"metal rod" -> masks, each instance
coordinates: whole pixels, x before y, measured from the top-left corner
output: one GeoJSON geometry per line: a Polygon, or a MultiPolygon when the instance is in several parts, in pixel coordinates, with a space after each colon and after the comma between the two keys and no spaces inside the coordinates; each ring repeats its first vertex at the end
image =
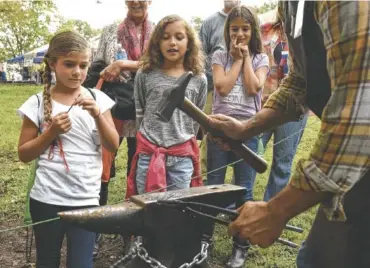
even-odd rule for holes
{"type": "Polygon", "coordinates": [[[296,232],[301,233],[303,233],[304,230],[302,228],[290,225],[287,224],[285,227],[285,229],[296,232]]]}
{"type": "MultiPolygon", "coordinates": [[[[69,112],[75,104],[75,101],[73,102],[73,103],[67,111],[68,114],[69,112]]],[[[79,94],[76,98],[75,100],[78,98],[78,96],[79,98],[81,94],[79,94]]]]}
{"type": "MultiPolygon", "coordinates": [[[[186,211],[187,210],[195,214],[200,216],[205,217],[214,221],[218,223],[226,226],[230,224],[230,221],[224,220],[214,216],[207,214],[201,212],[193,209],[189,207],[186,207],[186,211]]],[[[275,241],[277,242],[284,245],[294,248],[298,248],[298,245],[295,243],[285,239],[279,238],[275,241]]]]}
{"type": "MultiPolygon", "coordinates": [[[[230,222],[235,220],[238,216],[239,218],[240,213],[236,211],[208,204],[196,202],[186,202],[179,200],[158,200],[159,205],[160,204],[172,205],[177,206],[182,206],[186,209],[192,212],[201,216],[210,218],[219,223],[224,224],[230,224],[230,222]],[[199,208],[205,208],[218,213],[223,213],[229,216],[230,216],[230,221],[227,221],[219,218],[215,216],[210,215],[206,213],[201,212],[190,207],[191,206],[195,206],[199,208]]],[[[284,229],[300,233],[304,233],[302,228],[287,224],[284,229]]]]}
{"type": "Polygon", "coordinates": [[[276,242],[277,242],[284,245],[294,248],[298,248],[299,247],[298,244],[295,243],[285,239],[279,238],[278,238],[276,242]]]}

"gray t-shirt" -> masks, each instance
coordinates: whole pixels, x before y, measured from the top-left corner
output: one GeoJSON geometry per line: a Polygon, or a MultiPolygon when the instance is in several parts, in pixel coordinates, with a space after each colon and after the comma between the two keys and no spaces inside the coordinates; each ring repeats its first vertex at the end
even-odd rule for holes
{"type": "MultiPolygon", "coordinates": [[[[230,116],[239,119],[246,119],[252,117],[256,112],[256,106],[258,110],[260,110],[261,102],[262,90],[260,90],[257,96],[248,96],[242,82],[242,73],[240,73],[236,82],[233,88],[229,94],[225,97],[220,96],[215,90],[214,95],[212,113],[215,114],[222,114],[230,116]]],[[[212,65],[218,65],[222,66],[227,73],[230,70],[233,63],[234,62],[231,56],[225,51],[216,51],[213,56],[212,65]]],[[[269,61],[268,56],[264,53],[260,53],[252,56],[252,66],[254,71],[262,67],[269,67],[269,61]]]]}
{"type": "Polygon", "coordinates": [[[227,15],[227,14],[222,11],[219,11],[209,17],[205,19],[201,26],[199,33],[199,37],[202,43],[202,47],[205,55],[206,55],[206,74],[208,82],[208,90],[213,90],[212,65],[212,57],[215,51],[220,50],[224,50],[224,25],[227,15]]]}
{"type": "MultiPolygon", "coordinates": [[[[177,78],[169,76],[164,73],[161,70],[157,69],[152,71],[146,72],[138,71],[135,80],[135,88],[134,93],[136,109],[136,118],[139,131],[151,142],[161,147],[167,148],[171,146],[183,143],[189,140],[197,134],[199,126],[195,121],[183,112],[178,109],[175,110],[171,119],[169,122],[163,122],[154,114],[158,111],[158,106],[162,99],[163,92],[174,85],[177,78]]],[[[205,74],[195,76],[191,79],[185,92],[185,96],[195,104],[199,109],[203,110],[205,104],[207,91],[207,83],[205,74]]]]}

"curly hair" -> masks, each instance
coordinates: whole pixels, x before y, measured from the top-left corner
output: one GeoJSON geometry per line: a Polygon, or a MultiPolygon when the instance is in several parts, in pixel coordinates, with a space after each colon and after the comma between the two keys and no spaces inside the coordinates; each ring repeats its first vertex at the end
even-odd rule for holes
{"type": "Polygon", "coordinates": [[[45,68],[43,77],[44,83],[43,99],[44,107],[44,123],[50,124],[52,119],[51,116],[52,111],[51,92],[51,85],[52,75],[51,77],[52,70],[50,66],[51,63],[55,63],[60,56],[66,56],[72,52],[81,52],[87,50],[89,46],[88,42],[80,35],[72,31],[66,31],[56,34],[51,40],[48,49],[44,56],[45,68]]]}
{"type": "Polygon", "coordinates": [[[252,29],[252,34],[249,46],[250,51],[254,54],[261,53],[264,51],[263,48],[261,38],[259,20],[256,14],[252,9],[246,6],[242,5],[233,8],[229,13],[226,19],[224,29],[224,35],[225,43],[228,53],[230,50],[230,42],[231,40],[229,28],[231,23],[234,19],[241,18],[246,22],[250,24],[252,29]]]}
{"type": "Polygon", "coordinates": [[[164,62],[164,58],[161,52],[160,47],[160,41],[162,40],[166,27],[170,24],[179,21],[183,22],[188,40],[187,51],[185,55],[184,62],[184,68],[188,71],[192,71],[196,75],[204,72],[204,57],[199,39],[191,26],[182,18],[177,15],[169,15],[160,20],[156,26],[153,32],[149,41],[148,46],[141,60],[140,66],[144,72],[152,70],[156,68],[161,68],[164,62]]]}

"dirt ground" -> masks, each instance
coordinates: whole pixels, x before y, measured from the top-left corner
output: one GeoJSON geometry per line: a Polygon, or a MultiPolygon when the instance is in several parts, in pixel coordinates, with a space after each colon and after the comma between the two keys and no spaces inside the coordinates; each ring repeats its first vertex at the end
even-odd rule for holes
{"type": "MultiPolygon", "coordinates": [[[[35,267],[35,259],[36,254],[35,247],[35,240],[33,239],[30,262],[27,262],[26,257],[26,253],[27,229],[20,229],[18,230],[4,233],[0,233],[0,268],[31,268],[35,267]]],[[[99,254],[95,259],[94,264],[94,268],[107,268],[116,262],[123,253],[123,249],[124,245],[121,237],[113,235],[105,235],[101,243],[99,254]]],[[[9,221],[0,223],[0,230],[16,226],[24,225],[22,221],[8,220],[9,221]]],[[[65,246],[64,244],[62,253],[61,268],[65,268],[65,246]]],[[[29,230],[29,235],[31,234],[31,230],[29,230]]]]}

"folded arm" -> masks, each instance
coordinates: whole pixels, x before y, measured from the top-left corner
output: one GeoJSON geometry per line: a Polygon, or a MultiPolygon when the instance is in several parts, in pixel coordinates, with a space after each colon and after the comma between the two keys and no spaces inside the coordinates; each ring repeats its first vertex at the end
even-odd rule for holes
{"type": "Polygon", "coordinates": [[[231,91],[236,83],[237,80],[240,72],[242,69],[243,64],[243,60],[239,58],[239,60],[234,61],[229,71],[226,71],[224,67],[218,64],[213,64],[213,80],[215,88],[219,95],[224,97],[228,95],[231,91]]]}

